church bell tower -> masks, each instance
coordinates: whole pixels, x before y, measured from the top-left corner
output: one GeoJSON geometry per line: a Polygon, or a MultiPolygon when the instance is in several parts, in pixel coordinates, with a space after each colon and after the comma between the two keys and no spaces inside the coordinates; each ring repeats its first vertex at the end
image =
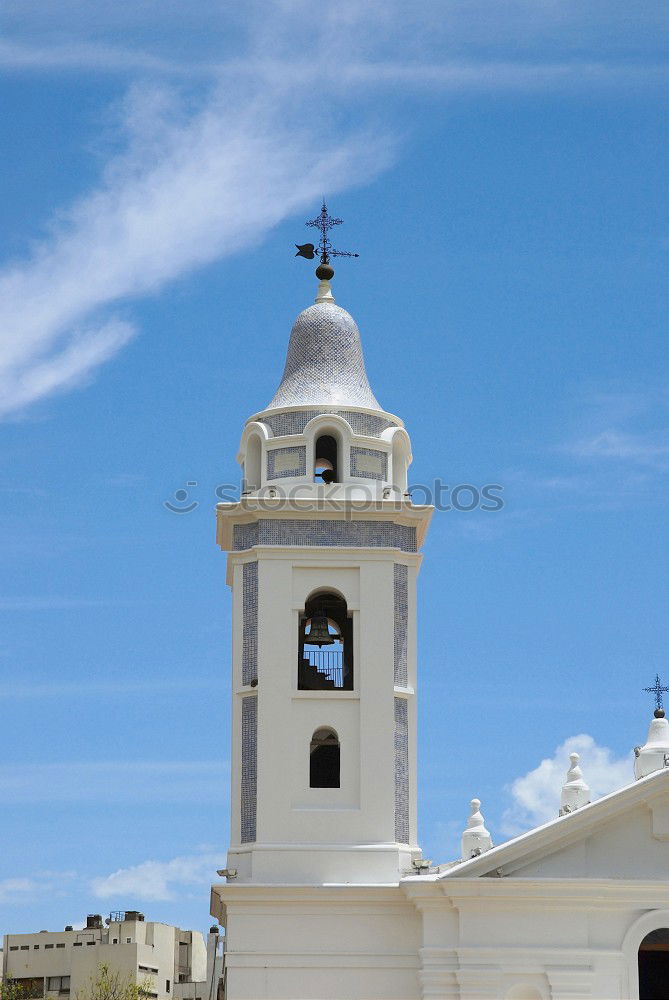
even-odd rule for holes
{"type": "Polygon", "coordinates": [[[352,317],[332,297],[327,228],[323,230],[316,302],[299,314],[292,328],[283,378],[269,405],[246,420],[238,458],[244,472],[241,500],[217,505],[217,541],[228,554],[228,581],[233,594],[231,839],[226,868],[237,884],[395,883],[420,856],[416,828],[416,579],[432,507],[414,505],[407,491],[407,471],[411,458],[410,440],[401,419],[381,409],[368,383],[358,328],[352,317]]]}

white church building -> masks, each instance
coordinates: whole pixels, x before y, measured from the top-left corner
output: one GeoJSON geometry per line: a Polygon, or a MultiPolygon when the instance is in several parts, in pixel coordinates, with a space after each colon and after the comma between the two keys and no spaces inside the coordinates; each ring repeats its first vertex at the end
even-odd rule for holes
{"type": "Polygon", "coordinates": [[[316,302],[298,315],[291,333],[283,379],[267,408],[251,416],[244,427],[239,456],[245,485],[239,502],[218,504],[218,545],[228,553],[227,579],[232,591],[232,763],[231,840],[222,882],[211,887],[211,914],[226,928],[225,993],[227,1000],[414,1000],[421,998],[548,1000],[669,998],[669,725],[659,703],[628,786],[592,803],[575,754],[566,762],[561,812],[553,821],[493,848],[476,799],[462,841],[462,860],[438,866],[424,861],[417,838],[416,690],[416,585],[432,507],[414,504],[406,489],[411,443],[401,419],[381,408],[368,384],[357,323],[332,298],[327,252],[316,273],[320,280],[316,302]]]}

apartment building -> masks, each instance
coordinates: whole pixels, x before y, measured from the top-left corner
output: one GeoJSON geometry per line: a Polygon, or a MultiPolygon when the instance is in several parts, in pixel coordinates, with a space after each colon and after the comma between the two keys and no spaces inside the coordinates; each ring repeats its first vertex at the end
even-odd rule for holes
{"type": "Polygon", "coordinates": [[[86,995],[91,981],[97,977],[100,965],[106,965],[123,980],[144,985],[151,1000],[216,1000],[221,962],[217,957],[220,936],[219,927],[212,927],[205,942],[202,933],[147,920],[137,911],[112,912],[104,922],[101,914],[89,915],[83,928],[65,927],[62,932],[41,931],[36,933],[4,935],[2,979],[10,978],[24,986],[28,997],[66,1000],[86,995]]]}

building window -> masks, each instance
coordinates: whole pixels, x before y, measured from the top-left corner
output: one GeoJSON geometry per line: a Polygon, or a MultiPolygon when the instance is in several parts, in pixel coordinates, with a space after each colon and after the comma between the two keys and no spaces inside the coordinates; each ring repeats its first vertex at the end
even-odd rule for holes
{"type": "Polygon", "coordinates": [[[18,950],[18,946],[10,946],[9,950],[12,951],[16,951],[18,950]]]}
{"type": "Polygon", "coordinates": [[[315,447],[314,470],[314,482],[322,482],[326,484],[339,481],[338,472],[338,451],[337,440],[331,435],[322,435],[316,440],[315,447]]]}
{"type": "Polygon", "coordinates": [[[54,946],[53,943],[48,943],[50,944],[45,944],[45,949],[53,949],[54,946]]]}
{"type": "Polygon", "coordinates": [[[126,943],[128,943],[128,944],[132,943],[132,939],[129,937],[127,938],[126,939],[126,943]]]}
{"type": "Polygon", "coordinates": [[[66,994],[70,992],[70,975],[64,976],[53,976],[48,978],[47,983],[47,988],[49,992],[57,992],[60,994],[66,994]]]}
{"type": "Polygon", "coordinates": [[[20,950],[29,950],[29,946],[27,945],[23,946],[20,946],[20,950]]]}
{"type": "Polygon", "coordinates": [[[312,737],[310,745],[310,788],[340,788],[340,746],[337,734],[334,730],[323,728],[315,731],[312,737]]]}
{"type": "Polygon", "coordinates": [[[170,991],[170,981],[168,978],[166,981],[166,986],[165,988],[167,993],[171,992],[170,991]]]}
{"type": "Polygon", "coordinates": [[[77,941],[73,943],[73,947],[80,947],[82,946],[82,942],[78,941],[77,941]]]}
{"type": "Polygon", "coordinates": [[[639,947],[638,958],[639,982],[639,1000],[663,1000],[667,994],[667,983],[669,979],[669,928],[660,928],[649,933],[642,941],[639,947]]]}
{"type": "Polygon", "coordinates": [[[116,944],[118,943],[118,938],[113,938],[112,944],[116,944]]]}
{"type": "Polygon", "coordinates": [[[32,946],[34,950],[39,950],[39,944],[36,944],[32,946]]]}
{"type": "Polygon", "coordinates": [[[320,593],[309,598],[299,624],[298,669],[298,690],[353,690],[353,634],[352,619],[348,614],[346,602],[342,597],[332,593],[320,593]]]}
{"type": "Polygon", "coordinates": [[[59,949],[65,948],[65,943],[56,943],[56,948],[59,949]]]}
{"type": "Polygon", "coordinates": [[[96,942],[94,941],[86,941],[86,945],[89,946],[95,946],[96,942]]]}

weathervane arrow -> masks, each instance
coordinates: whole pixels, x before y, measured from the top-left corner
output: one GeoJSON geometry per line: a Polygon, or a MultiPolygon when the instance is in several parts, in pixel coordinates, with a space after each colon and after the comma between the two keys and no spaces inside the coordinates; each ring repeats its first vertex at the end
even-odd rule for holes
{"type": "Polygon", "coordinates": [[[306,223],[307,226],[317,228],[321,234],[321,238],[317,247],[310,243],[302,245],[295,244],[297,251],[296,256],[301,256],[311,260],[318,254],[321,266],[330,267],[330,257],[359,257],[358,253],[347,252],[334,249],[329,236],[330,230],[336,226],[341,225],[344,220],[329,216],[325,201],[324,200],[318,217],[306,223]]]}

